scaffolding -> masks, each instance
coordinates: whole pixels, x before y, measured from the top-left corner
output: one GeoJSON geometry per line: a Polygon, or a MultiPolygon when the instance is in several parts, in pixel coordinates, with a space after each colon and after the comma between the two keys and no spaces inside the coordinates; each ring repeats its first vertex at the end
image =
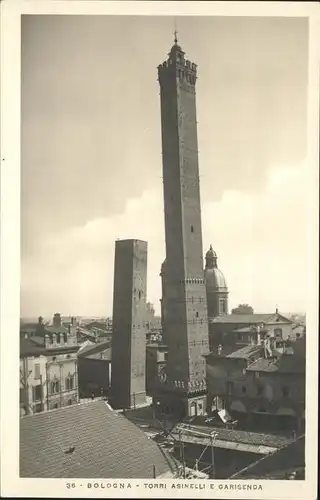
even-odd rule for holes
{"type": "Polygon", "coordinates": [[[214,447],[215,441],[218,435],[218,432],[214,431],[207,433],[202,432],[194,429],[188,428],[187,424],[180,424],[177,430],[178,432],[179,439],[180,459],[182,463],[183,471],[183,477],[187,476],[186,475],[186,468],[184,448],[184,443],[182,437],[183,433],[190,433],[194,435],[197,435],[208,438],[208,444],[204,448],[200,454],[198,458],[196,458],[194,466],[191,470],[197,472],[205,473],[209,468],[209,474],[211,477],[211,479],[215,479],[216,476],[215,459],[214,447]],[[210,446],[211,450],[211,464],[200,471],[199,470],[199,464],[201,461],[201,459],[210,446]]]}

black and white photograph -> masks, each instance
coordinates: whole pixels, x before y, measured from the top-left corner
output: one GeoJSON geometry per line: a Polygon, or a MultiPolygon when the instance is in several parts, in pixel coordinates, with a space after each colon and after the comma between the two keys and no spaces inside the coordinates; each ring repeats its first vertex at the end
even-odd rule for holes
{"type": "MultiPolygon", "coordinates": [[[[9,375],[15,380],[5,398],[17,401],[6,425],[16,425],[16,447],[3,457],[15,454],[19,491],[11,482],[6,491],[40,496],[40,490],[23,490],[22,484],[41,479],[41,497],[54,495],[46,480],[63,480],[57,496],[187,497],[220,498],[316,498],[314,470],[310,463],[316,462],[317,376],[317,212],[318,178],[314,139],[310,139],[312,66],[311,21],[307,14],[268,15],[231,13],[206,15],[204,10],[193,16],[187,8],[138,12],[144,2],[123,2],[137,5],[126,13],[88,12],[89,4],[118,4],[122,2],[40,2],[40,11],[20,13],[20,101],[20,113],[17,189],[18,213],[10,225],[4,208],[4,229],[15,227],[17,244],[5,249],[13,261],[2,259],[3,291],[17,260],[17,289],[12,310],[3,309],[7,327],[1,328],[2,356],[8,358],[10,341],[15,343],[9,375]],[[42,10],[41,4],[78,4],[74,11],[42,10]]],[[[3,180],[11,162],[8,149],[1,148],[3,180]]],[[[3,205],[9,197],[8,189],[1,199],[3,205]]],[[[2,424],[2,436],[10,431],[2,424]]]]}

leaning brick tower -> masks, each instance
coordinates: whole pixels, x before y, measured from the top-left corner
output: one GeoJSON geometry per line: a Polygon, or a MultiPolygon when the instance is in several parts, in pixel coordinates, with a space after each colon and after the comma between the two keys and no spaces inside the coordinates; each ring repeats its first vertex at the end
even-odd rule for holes
{"type": "Polygon", "coordinates": [[[166,253],[165,283],[166,287],[166,310],[164,330],[164,342],[168,347],[168,356],[166,370],[166,378],[161,384],[158,392],[154,399],[154,404],[164,412],[185,415],[203,414],[206,410],[206,365],[203,355],[208,353],[208,326],[206,292],[204,280],[198,155],[195,87],[197,76],[197,65],[185,59],[185,54],[179,45],[175,35],[175,41],[166,61],[158,66],[158,76],[160,87],[163,175],[166,253]]]}

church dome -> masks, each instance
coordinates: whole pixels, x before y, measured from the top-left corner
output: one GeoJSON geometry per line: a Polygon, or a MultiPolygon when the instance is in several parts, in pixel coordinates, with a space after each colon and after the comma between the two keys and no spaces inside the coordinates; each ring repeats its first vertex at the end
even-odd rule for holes
{"type": "Polygon", "coordinates": [[[228,291],[227,286],[227,284],[224,276],[222,272],[216,267],[212,268],[206,268],[204,273],[205,279],[206,287],[208,291],[223,291],[227,292],[228,291]]]}
{"type": "Polygon", "coordinates": [[[212,291],[223,291],[227,292],[227,286],[225,278],[223,274],[217,266],[217,254],[213,249],[211,244],[210,247],[206,254],[205,259],[206,260],[205,273],[204,271],[206,286],[207,290],[212,291]]]}

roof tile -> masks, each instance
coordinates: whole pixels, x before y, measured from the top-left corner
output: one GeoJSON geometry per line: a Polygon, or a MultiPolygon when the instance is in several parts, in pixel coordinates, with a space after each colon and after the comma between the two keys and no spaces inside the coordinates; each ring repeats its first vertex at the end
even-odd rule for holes
{"type": "Polygon", "coordinates": [[[153,478],[153,464],[156,469],[157,476],[173,471],[173,466],[154,441],[147,438],[143,431],[128,420],[114,411],[103,401],[93,401],[20,418],[20,477],[41,477],[124,478],[153,478]],[[66,454],[67,448],[75,446],[74,453],[66,454]]]}

